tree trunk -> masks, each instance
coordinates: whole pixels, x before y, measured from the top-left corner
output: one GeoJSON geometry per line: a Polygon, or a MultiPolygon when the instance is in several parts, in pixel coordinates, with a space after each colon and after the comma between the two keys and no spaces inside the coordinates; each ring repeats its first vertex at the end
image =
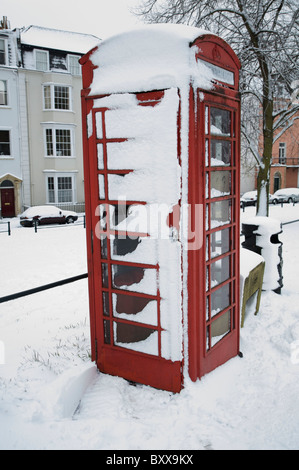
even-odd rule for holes
{"type": "Polygon", "coordinates": [[[269,216],[269,190],[270,172],[272,160],[273,134],[273,99],[270,92],[269,79],[269,74],[266,66],[264,68],[264,72],[266,68],[266,73],[264,76],[264,87],[263,110],[263,156],[257,178],[257,215],[262,216],[269,216]]]}

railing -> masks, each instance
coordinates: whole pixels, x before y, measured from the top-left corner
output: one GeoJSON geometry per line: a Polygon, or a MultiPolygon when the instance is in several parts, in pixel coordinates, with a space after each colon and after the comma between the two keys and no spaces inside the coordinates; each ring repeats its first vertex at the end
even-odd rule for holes
{"type": "Polygon", "coordinates": [[[8,222],[0,222],[0,233],[8,233],[9,237],[11,234],[11,225],[10,221],[6,221],[8,222]],[[3,231],[1,227],[3,225],[6,226],[7,224],[7,230],[3,229],[3,231]]]}
{"type": "MultiPolygon", "coordinates": [[[[75,222],[71,224],[51,224],[39,225],[39,224],[35,219],[33,222],[32,226],[36,234],[38,230],[40,230],[52,228],[57,228],[75,225],[82,225],[85,230],[86,226],[86,219],[85,214],[83,214],[78,216],[78,220],[75,222]]],[[[6,222],[1,221],[0,223],[0,234],[2,233],[6,233],[10,236],[12,232],[12,228],[11,223],[10,221],[4,221],[6,222]],[[1,227],[2,226],[6,227],[3,230],[1,227]]],[[[20,228],[18,225],[17,227],[13,227],[18,229],[20,228]]]]}
{"type": "Polygon", "coordinates": [[[2,303],[17,299],[26,296],[30,295],[50,289],[64,285],[70,283],[85,279],[88,277],[88,273],[84,273],[84,274],[79,275],[69,278],[61,280],[48,284],[30,289],[9,295],[0,298],[0,303],[2,303]]]}
{"type": "Polygon", "coordinates": [[[50,224],[40,225],[38,221],[39,220],[34,219],[32,225],[32,226],[34,229],[34,230],[36,234],[38,230],[40,230],[52,228],[56,228],[68,226],[76,225],[83,225],[83,228],[86,228],[86,218],[84,213],[83,215],[79,216],[76,222],[69,224],[50,224]],[[80,219],[82,219],[81,223],[80,220],[80,219]]]}
{"type": "Polygon", "coordinates": [[[297,157],[287,157],[281,158],[277,157],[273,157],[272,161],[272,165],[276,165],[295,166],[299,166],[299,158],[297,157]]]}

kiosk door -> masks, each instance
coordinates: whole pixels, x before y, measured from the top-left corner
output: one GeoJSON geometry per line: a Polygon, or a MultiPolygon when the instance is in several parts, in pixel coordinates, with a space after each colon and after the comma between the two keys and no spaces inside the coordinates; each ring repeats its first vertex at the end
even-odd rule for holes
{"type": "Polygon", "coordinates": [[[165,328],[161,320],[160,270],[159,258],[154,259],[151,254],[156,252],[155,244],[157,240],[151,239],[147,232],[129,223],[133,213],[142,212],[147,203],[139,198],[129,200],[128,194],[133,194],[135,185],[131,185],[122,193],[132,169],[114,169],[125,166],[122,162],[128,145],[128,136],[117,134],[115,126],[110,126],[108,116],[112,115],[108,108],[92,108],[92,133],[88,141],[89,164],[90,192],[87,197],[91,212],[92,260],[93,295],[94,301],[92,306],[95,335],[94,354],[99,370],[114,375],[118,375],[134,382],[138,382],[174,392],[179,392],[182,386],[181,361],[168,360],[163,349],[163,340],[165,336],[165,328]],[[128,199],[121,199],[121,193],[128,199]],[[119,159],[115,162],[116,155],[119,159]]]}
{"type": "Polygon", "coordinates": [[[239,350],[239,214],[239,137],[234,129],[239,129],[239,121],[238,102],[222,97],[205,94],[205,101],[199,104],[201,118],[197,152],[201,155],[202,166],[199,173],[205,177],[202,187],[202,199],[204,206],[206,235],[204,244],[198,259],[206,267],[203,279],[199,280],[202,302],[201,300],[200,339],[199,376],[203,375],[236,355],[239,350]]]}

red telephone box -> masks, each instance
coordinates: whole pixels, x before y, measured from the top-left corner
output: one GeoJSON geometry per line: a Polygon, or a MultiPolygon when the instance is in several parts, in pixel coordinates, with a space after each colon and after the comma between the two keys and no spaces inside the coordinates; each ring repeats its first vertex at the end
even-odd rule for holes
{"type": "Polygon", "coordinates": [[[180,391],[187,377],[194,381],[239,353],[239,249],[240,105],[238,89],[240,63],[230,46],[218,37],[193,28],[176,25],[153,25],[113,37],[101,43],[81,59],[83,70],[82,104],[88,264],[92,357],[100,371],[125,378],[131,381],[175,392],[180,391]]]}

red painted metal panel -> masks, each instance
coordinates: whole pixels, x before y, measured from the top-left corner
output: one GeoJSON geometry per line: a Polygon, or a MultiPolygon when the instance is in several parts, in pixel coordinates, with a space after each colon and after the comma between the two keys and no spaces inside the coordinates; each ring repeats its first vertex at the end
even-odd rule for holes
{"type": "Polygon", "coordinates": [[[182,379],[181,362],[176,362],[168,361],[164,359],[151,357],[120,349],[118,350],[110,348],[101,348],[99,352],[99,358],[97,364],[100,371],[113,375],[122,377],[133,382],[149,385],[153,387],[177,393],[182,389],[182,379]]]}

